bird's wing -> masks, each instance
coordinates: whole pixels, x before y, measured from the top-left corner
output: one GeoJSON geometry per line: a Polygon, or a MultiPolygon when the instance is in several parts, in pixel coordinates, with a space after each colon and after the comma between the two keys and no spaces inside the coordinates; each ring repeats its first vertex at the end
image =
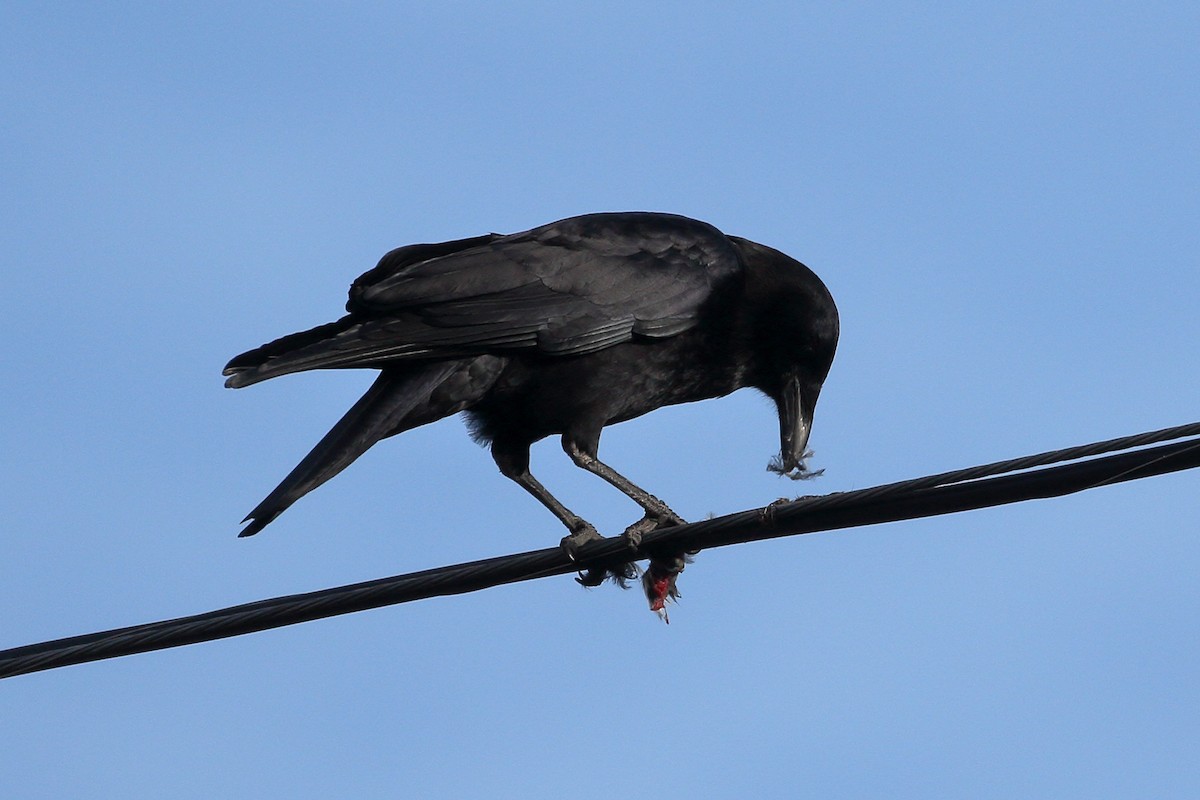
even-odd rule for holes
{"type": "Polygon", "coordinates": [[[722,233],[703,222],[666,214],[621,213],[579,216],[517,234],[489,239],[481,245],[414,262],[407,248],[392,252],[352,286],[348,308],[360,321],[320,345],[303,368],[354,366],[413,357],[448,356],[531,347],[552,355],[580,354],[604,348],[637,336],[668,337],[691,327],[716,284],[742,270],[737,249],[722,233]]]}
{"type": "Polygon", "coordinates": [[[225,369],[229,386],[244,386],[280,375],[312,369],[370,367],[413,358],[449,358],[532,348],[549,355],[574,355],[602,349],[635,337],[668,337],[693,327],[714,287],[743,271],[738,246],[712,226],[685,217],[651,213],[619,213],[578,216],[510,236],[490,235],[444,243],[413,245],[392,251],[351,286],[346,318],[280,339],[234,358],[225,369]]]}

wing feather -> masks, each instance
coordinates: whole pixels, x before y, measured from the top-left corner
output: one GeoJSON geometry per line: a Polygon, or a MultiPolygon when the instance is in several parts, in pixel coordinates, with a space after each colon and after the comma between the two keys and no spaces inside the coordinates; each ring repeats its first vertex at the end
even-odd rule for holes
{"type": "Polygon", "coordinates": [[[440,245],[416,245],[390,252],[375,268],[355,281],[350,294],[351,323],[334,336],[281,357],[278,371],[332,367],[375,366],[390,360],[445,357],[533,348],[550,355],[580,354],[606,348],[637,336],[658,337],[674,336],[692,327],[715,286],[742,271],[738,250],[722,233],[705,223],[673,215],[646,213],[622,213],[579,216],[516,234],[487,236],[440,245]]]}

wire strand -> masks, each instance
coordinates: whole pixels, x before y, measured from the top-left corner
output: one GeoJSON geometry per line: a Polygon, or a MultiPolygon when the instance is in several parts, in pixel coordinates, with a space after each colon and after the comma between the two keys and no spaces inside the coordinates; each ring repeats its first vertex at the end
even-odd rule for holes
{"type": "Polygon", "coordinates": [[[0,678],[228,637],[426,598],[471,592],[500,585],[593,569],[611,568],[641,558],[668,555],[766,539],[925,517],[1061,495],[1200,466],[1200,439],[1172,441],[1200,435],[1200,422],[853,491],[804,498],[647,533],[638,551],[632,553],[622,539],[610,539],[585,545],[574,562],[558,547],[492,558],[329,589],[259,601],[191,616],[71,637],[0,651],[0,678]],[[1170,442],[1150,449],[1146,445],[1170,442]]]}

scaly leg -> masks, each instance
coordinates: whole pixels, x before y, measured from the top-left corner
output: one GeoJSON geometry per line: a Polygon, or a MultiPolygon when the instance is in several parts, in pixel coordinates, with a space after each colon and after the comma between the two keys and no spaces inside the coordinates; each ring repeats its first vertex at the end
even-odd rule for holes
{"type": "Polygon", "coordinates": [[[588,542],[604,538],[591,524],[569,510],[540,483],[529,471],[529,456],[528,447],[502,447],[494,444],[492,450],[493,456],[502,473],[522,487],[541,503],[567,527],[571,534],[561,540],[561,546],[574,561],[579,548],[588,542]]]}
{"type": "Polygon", "coordinates": [[[598,459],[594,452],[590,452],[571,438],[564,436],[562,441],[564,450],[576,465],[600,477],[628,496],[644,509],[646,513],[642,520],[635,523],[627,529],[624,535],[631,547],[636,549],[640,544],[643,534],[661,527],[683,524],[684,520],[659,499],[639,487],[612,468],[598,459]]]}

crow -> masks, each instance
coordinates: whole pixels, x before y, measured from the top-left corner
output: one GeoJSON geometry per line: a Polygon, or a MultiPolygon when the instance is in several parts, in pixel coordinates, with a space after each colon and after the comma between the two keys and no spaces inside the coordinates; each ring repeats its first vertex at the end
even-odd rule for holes
{"type": "Polygon", "coordinates": [[[246,518],[240,536],[255,535],[298,499],[337,474],[379,440],[463,411],[473,438],[489,446],[500,472],[528,491],[570,530],[562,545],[570,552],[599,535],[594,527],[564,506],[528,470],[531,444],[556,433],[571,461],[626,493],[646,514],[625,532],[634,545],[644,532],[683,521],[669,507],[597,458],[602,428],[669,405],[723,396],[745,386],[758,389],[776,402],[782,449],[770,468],[796,478],[807,473],[804,461],[815,405],[834,356],[839,333],[838,312],[828,289],[810,269],[775,249],[721,232],[705,222],[666,213],[628,212],[580,215],[510,235],[497,234],[396,248],[352,284],[344,318],[281,338],[232,359],[224,370],[227,387],[239,388],[282,375],[314,369],[370,368],[380,371],[373,385],[285,479],[246,518]]]}

